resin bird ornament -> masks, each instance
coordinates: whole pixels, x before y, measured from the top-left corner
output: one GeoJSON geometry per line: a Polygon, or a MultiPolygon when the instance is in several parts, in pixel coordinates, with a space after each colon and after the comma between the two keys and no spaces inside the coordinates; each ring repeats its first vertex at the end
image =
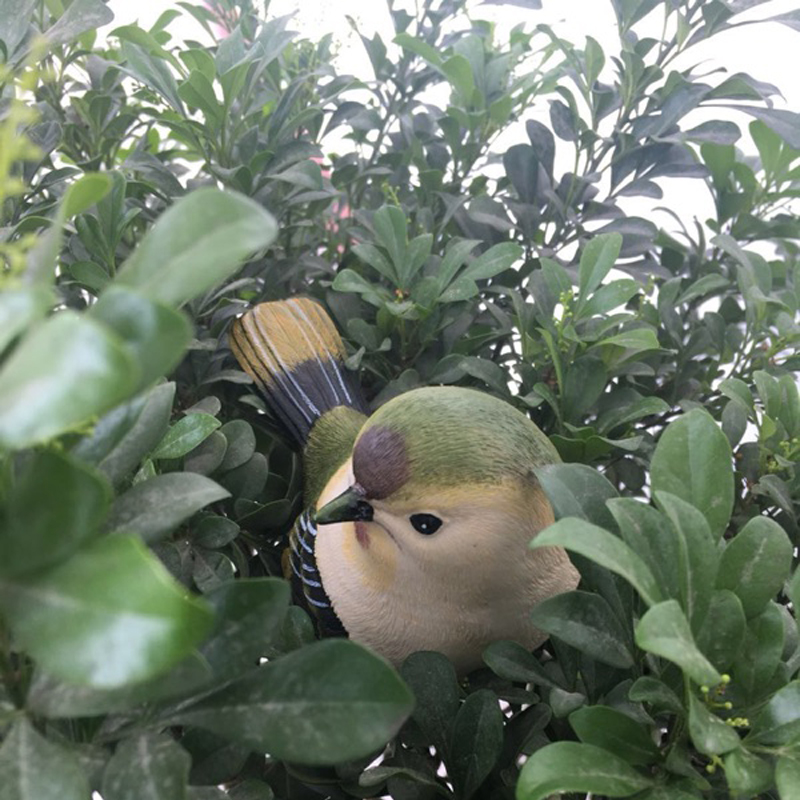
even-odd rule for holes
{"type": "Polygon", "coordinates": [[[292,529],[287,569],[295,599],[312,614],[321,635],[347,635],[399,665],[412,651],[433,650],[446,654],[462,674],[480,665],[483,649],[494,640],[512,639],[532,649],[547,637],[528,620],[531,608],[541,600],[576,587],[579,575],[561,548],[528,549],[529,540],[553,521],[553,512],[535,476],[534,468],[560,460],[548,438],[524,415],[504,401],[475,390],[453,387],[424,387],[396,396],[368,417],[357,386],[344,368],[345,348],[331,320],[318,304],[304,298],[260,304],[234,323],[230,342],[234,353],[278,415],[304,448],[305,508],[292,529]]]}

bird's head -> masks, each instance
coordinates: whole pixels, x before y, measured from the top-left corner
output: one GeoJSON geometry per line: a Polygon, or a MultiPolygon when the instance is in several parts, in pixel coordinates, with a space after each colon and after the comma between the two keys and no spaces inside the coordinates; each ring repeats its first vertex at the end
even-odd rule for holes
{"type": "Polygon", "coordinates": [[[453,569],[455,553],[462,552],[467,560],[475,557],[474,547],[491,548],[493,534],[507,538],[508,528],[515,527],[528,538],[550,521],[550,510],[533,472],[535,467],[558,460],[558,455],[548,439],[528,418],[506,402],[478,391],[453,387],[433,387],[414,390],[394,398],[373,414],[361,430],[352,453],[352,482],[346,490],[317,510],[317,524],[351,521],[365,534],[386,532],[399,552],[433,566],[440,556],[453,569]]]}

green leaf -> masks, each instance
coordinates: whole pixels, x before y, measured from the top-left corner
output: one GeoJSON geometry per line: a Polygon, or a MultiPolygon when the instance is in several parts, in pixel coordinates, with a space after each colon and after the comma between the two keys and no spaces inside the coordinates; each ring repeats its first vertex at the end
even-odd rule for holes
{"type": "Polygon", "coordinates": [[[274,219],[255,202],[241,195],[204,187],[179,200],[162,214],[121,268],[116,279],[119,283],[136,288],[147,297],[172,305],[179,305],[205,292],[235,272],[246,258],[272,242],[278,233],[274,219]]]}
{"type": "Polygon", "coordinates": [[[787,754],[779,757],[775,766],[775,781],[781,800],[800,800],[800,759],[794,755],[787,754]]]}
{"type": "Polygon", "coordinates": [[[666,710],[676,714],[684,714],[683,704],[674,691],[661,681],[650,676],[642,676],[635,681],[628,692],[629,699],[634,702],[645,702],[651,704],[658,710],[666,710]]]}
{"type": "Polygon", "coordinates": [[[55,24],[44,33],[50,45],[66,44],[77,38],[82,34],[100,27],[109,23],[114,20],[114,13],[100,0],[73,0],[55,24]]]}
{"type": "Polygon", "coordinates": [[[507,241],[493,246],[467,265],[460,277],[475,281],[489,279],[511,267],[513,263],[521,258],[523,251],[519,245],[507,241]]]}
{"type": "Polygon", "coordinates": [[[220,466],[221,471],[228,471],[246,464],[254,455],[256,448],[256,438],[252,426],[244,420],[232,420],[223,425],[219,432],[225,436],[227,443],[227,447],[224,458],[220,466]]]}
{"type": "Polygon", "coordinates": [[[400,673],[412,691],[416,700],[413,713],[413,718],[430,742],[445,756],[448,752],[452,727],[459,708],[459,688],[455,669],[449,660],[438,652],[418,652],[409,656],[402,665],[400,673]]]}
{"type": "Polygon", "coordinates": [[[653,606],[642,617],[635,629],[635,639],[638,646],[647,651],[671,661],[681,667],[687,676],[699,684],[708,685],[719,685],[722,677],[697,647],[693,639],[689,623],[676,600],[669,600],[653,606]]]}
{"type": "Polygon", "coordinates": [[[110,285],[91,308],[90,314],[117,334],[138,364],[140,375],[137,390],[146,387],[162,376],[168,374],[177,366],[192,336],[191,324],[184,314],[164,304],[155,302],[123,286],[110,285]]]}
{"type": "Polygon", "coordinates": [[[401,288],[407,288],[402,281],[406,266],[406,258],[408,239],[406,216],[402,209],[396,206],[386,205],[374,213],[373,222],[378,241],[388,252],[394,266],[394,270],[401,288]]]}
{"type": "Polygon", "coordinates": [[[184,472],[194,472],[207,476],[211,475],[219,469],[224,460],[228,445],[226,438],[220,431],[213,431],[200,445],[187,454],[184,460],[184,472]]]}
{"type": "Polygon", "coordinates": [[[778,594],[790,573],[793,547],[791,542],[781,526],[767,517],[759,516],[751,519],[744,527],[727,545],[723,552],[716,584],[718,588],[731,590],[738,596],[747,617],[752,617],[762,612],[767,603],[778,594]]]}
{"type": "Polygon", "coordinates": [[[2,510],[3,557],[0,561],[0,576],[18,576],[62,561],[96,533],[109,508],[111,497],[110,488],[98,474],[79,462],[55,451],[42,451],[33,454],[21,470],[2,510]]]}
{"type": "Polygon", "coordinates": [[[634,328],[602,339],[592,347],[599,347],[611,345],[638,352],[649,350],[655,350],[659,348],[658,340],[654,331],[649,328],[634,328]]]}
{"type": "Polygon", "coordinates": [[[454,722],[448,762],[449,771],[459,796],[467,800],[474,794],[492,770],[503,748],[504,732],[504,717],[495,694],[487,689],[483,689],[469,695],[459,710],[454,722]]]}
{"type": "Polygon", "coordinates": [[[673,422],[666,428],[659,441],[651,462],[651,479],[654,492],[665,491],[675,495],[698,508],[706,518],[715,538],[719,538],[727,527],[733,505],[734,486],[731,449],[727,439],[710,414],[701,409],[694,409],[673,422]]]}
{"type": "Polygon", "coordinates": [[[164,536],[205,506],[230,496],[227,490],[204,476],[193,473],[176,472],[158,475],[134,486],[126,492],[115,499],[107,524],[109,532],[134,534],[149,542],[164,536]]]}
{"type": "Polygon", "coordinates": [[[113,536],[101,539],[85,548],[63,564],[23,581],[0,580],[0,604],[18,641],[49,673],[68,681],[110,688],[148,679],[180,661],[207,634],[212,618],[204,603],[186,597],[186,591],[172,580],[164,568],[135,537],[113,536]]]}
{"type": "Polygon", "coordinates": [[[535,473],[554,510],[555,518],[578,517],[606,528],[614,528],[614,520],[605,502],[618,496],[616,489],[599,471],[585,464],[567,464],[555,463],[536,468],[535,473]]]}
{"type": "Polygon", "coordinates": [[[438,67],[442,65],[442,60],[438,50],[421,39],[416,38],[406,33],[399,33],[393,40],[396,44],[400,45],[403,49],[420,56],[426,61],[432,65],[438,67]]]}
{"type": "Polygon", "coordinates": [[[0,784],[3,800],[86,800],[90,795],[89,785],[77,758],[66,749],[46,739],[37,732],[27,718],[21,718],[10,728],[0,748],[0,784]]]}
{"type": "Polygon", "coordinates": [[[702,753],[709,755],[720,755],[736,749],[740,746],[741,741],[734,728],[726,724],[717,716],[710,711],[700,700],[690,693],[689,698],[689,732],[694,746],[702,753]]]}
{"type": "Polygon", "coordinates": [[[492,671],[501,678],[515,682],[532,683],[553,688],[557,684],[547,675],[538,661],[528,650],[517,643],[512,641],[501,640],[491,644],[484,650],[483,660],[492,671]]]}
{"type": "Polygon", "coordinates": [[[773,782],[773,769],[770,763],[741,747],[729,753],[724,760],[725,776],[730,790],[739,796],[747,796],[751,797],[769,789],[773,782]]]}
{"type": "Polygon", "coordinates": [[[597,705],[584,707],[569,714],[569,722],[581,741],[604,749],[623,759],[631,765],[644,765],[652,763],[658,758],[659,752],[652,740],[650,733],[645,726],[633,720],[630,716],[608,706],[597,705]]]}
{"type": "Polygon", "coordinates": [[[264,655],[268,645],[278,633],[285,619],[290,597],[289,583],[277,578],[252,578],[227,582],[205,596],[215,613],[216,623],[211,635],[201,648],[201,654],[213,669],[216,675],[227,680],[244,670],[248,670],[264,655]]]}
{"type": "Polygon", "coordinates": [[[769,745],[783,745],[800,740],[800,681],[795,680],[782,687],[770,698],[752,722],[751,736],[757,742],[769,745]]]}
{"type": "Polygon", "coordinates": [[[742,605],[738,597],[727,589],[711,593],[709,605],[696,636],[698,646],[718,671],[728,670],[741,650],[747,625],[742,605]]]}
{"type": "Polygon", "coordinates": [[[0,297],[0,355],[8,345],[34,322],[44,316],[52,301],[52,296],[49,288],[36,286],[35,287],[14,289],[5,287],[0,297]]]}
{"type": "Polygon", "coordinates": [[[101,789],[103,800],[178,800],[185,797],[191,760],[190,756],[170,735],[141,733],[122,742],[117,748],[105,768],[101,789]]]}
{"type": "Polygon", "coordinates": [[[579,297],[581,301],[587,301],[592,293],[598,288],[618,259],[622,243],[622,236],[618,233],[594,235],[586,244],[581,255],[579,269],[579,297]]]}
{"type": "Polygon", "coordinates": [[[535,605],[531,613],[531,619],[537,627],[569,644],[578,650],[603,663],[622,669],[633,667],[634,662],[629,645],[629,637],[606,600],[601,596],[583,591],[570,591],[553,596],[535,605]]]}
{"type": "Polygon", "coordinates": [[[220,422],[213,416],[203,413],[192,413],[182,418],[172,425],[151,455],[152,459],[176,459],[182,457],[191,451],[201,443],[215,430],[220,426],[220,422]]]}
{"type": "Polygon", "coordinates": [[[718,551],[705,517],[693,506],[678,497],[667,492],[657,491],[655,495],[658,504],[668,518],[677,543],[678,561],[678,571],[681,604],[695,631],[705,618],[718,567],[718,551]]]}
{"type": "Polygon", "coordinates": [[[91,436],[80,441],[72,451],[74,455],[94,465],[118,488],[163,436],[168,426],[176,387],[174,383],[165,383],[154,387],[150,391],[115,409],[99,420],[91,436]]]}
{"type": "Polygon", "coordinates": [[[104,412],[128,396],[138,382],[138,366],[116,337],[107,332],[101,325],[70,311],[61,311],[31,331],[8,358],[0,371],[0,446],[12,449],[27,447],[54,437],[104,412]]]}
{"type": "Polygon", "coordinates": [[[216,97],[212,84],[208,77],[198,70],[193,70],[187,79],[178,86],[178,96],[191,108],[196,108],[202,111],[207,121],[214,124],[218,124],[222,121],[223,109],[216,97]]]}
{"type": "Polygon", "coordinates": [[[393,264],[389,262],[379,248],[369,243],[360,243],[352,246],[352,252],[361,260],[372,267],[382,276],[395,286],[399,286],[399,280],[397,273],[393,264]]]}
{"type": "Polygon", "coordinates": [[[197,725],[281,759],[309,765],[332,764],[365,756],[382,746],[395,735],[411,711],[413,700],[411,693],[387,663],[355,643],[343,640],[326,640],[307,646],[257,668],[241,678],[172,714],[166,724],[197,725]]]}
{"type": "Polygon", "coordinates": [[[652,781],[634,769],[623,760],[603,749],[587,744],[572,742],[556,742],[537,750],[527,761],[522,769],[516,791],[516,800],[543,800],[556,792],[590,792],[611,797],[627,797],[652,785],[652,781]]]}
{"type": "Polygon", "coordinates": [[[470,104],[475,86],[471,65],[468,60],[464,56],[456,54],[448,58],[441,66],[441,70],[447,78],[451,85],[461,97],[464,104],[470,104]]]}
{"type": "Polygon", "coordinates": [[[584,556],[624,578],[636,589],[648,605],[654,605],[661,601],[661,591],[652,573],[641,558],[622,541],[607,531],[585,521],[574,518],[564,518],[539,533],[529,546],[533,549],[552,545],[559,546],[584,556]]]}

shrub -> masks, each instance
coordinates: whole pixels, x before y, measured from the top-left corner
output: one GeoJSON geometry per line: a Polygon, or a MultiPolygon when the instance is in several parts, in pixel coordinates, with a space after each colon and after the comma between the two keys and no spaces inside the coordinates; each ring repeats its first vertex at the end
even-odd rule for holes
{"type": "MultiPolygon", "coordinates": [[[[771,106],[776,89],[749,76],[679,68],[694,46],[737,24],[752,2],[612,0],[620,35],[618,52],[607,54],[591,36],[579,47],[557,36],[534,1],[520,2],[527,20],[503,40],[459,0],[424,0],[413,15],[389,2],[395,43],[362,37],[374,74],[357,77],[336,73],[331,39],[309,42],[290,32],[288,18],[259,20],[248,0],[168,9],[150,30],[123,25],[99,45],[94,30],[112,19],[101,0],[0,2],[3,94],[0,103],[0,501],[0,796],[11,799],[155,798],[453,797],[538,799],[556,792],[647,798],[797,796],[800,774],[800,648],[792,604],[800,599],[794,568],[799,498],[800,402],[797,386],[800,222],[794,213],[800,167],[800,115],[771,106]],[[565,462],[538,475],[559,520],[534,542],[566,546],[582,575],[580,587],[531,610],[551,639],[535,655],[508,641],[487,648],[484,668],[459,681],[443,655],[416,653],[397,671],[348,640],[315,642],[309,618],[289,602],[280,567],[286,532],[301,503],[299,457],[226,347],[227,324],[252,302],[303,293],[323,302],[338,322],[372,405],[417,385],[455,383],[492,392],[530,415],[554,442],[565,462]],[[715,216],[692,229],[674,208],[671,229],[627,212],[624,197],[661,198],[663,177],[691,181],[714,199],[715,216]],[[721,106],[745,112],[756,157],[736,147],[744,132],[728,118],[693,123],[692,112],[721,106]],[[175,44],[169,28],[177,14],[193,16],[212,43],[175,44]],[[639,36],[644,19],[663,15],[662,39],[639,36]]],[[[796,11],[774,18],[796,29],[796,11]]]]}

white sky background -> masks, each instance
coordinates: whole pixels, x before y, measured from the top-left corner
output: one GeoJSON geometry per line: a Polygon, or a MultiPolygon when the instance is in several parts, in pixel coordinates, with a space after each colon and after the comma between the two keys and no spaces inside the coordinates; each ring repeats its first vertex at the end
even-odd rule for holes
{"type": "MultiPolygon", "coordinates": [[[[744,72],[759,80],[777,85],[784,97],[773,97],[775,107],[800,112],[800,33],[778,23],[769,22],[725,31],[692,48],[672,65],[677,70],[703,63],[701,74],[716,67],[725,67],[729,73],[744,72]]],[[[295,14],[291,27],[306,38],[315,39],[330,31],[338,45],[337,70],[371,79],[372,70],[362,44],[347,22],[348,15],[356,20],[362,33],[370,37],[376,30],[390,48],[393,32],[385,0],[270,0],[269,17],[295,14]]],[[[610,82],[613,68],[609,56],[618,53],[618,39],[610,0],[543,0],[541,11],[531,11],[517,7],[470,4],[473,19],[488,19],[497,23],[497,39],[502,42],[511,26],[524,22],[529,29],[540,23],[550,24],[561,37],[582,48],[587,34],[593,36],[606,52],[606,65],[600,79],[610,82]]],[[[673,209],[691,229],[693,218],[703,221],[712,215],[713,203],[701,179],[658,179],[665,196],[657,201],[629,198],[624,202],[627,213],[652,216],[651,206],[663,205],[673,209]]],[[[170,0],[109,0],[116,19],[106,30],[137,21],[145,28],[150,27],[164,10],[177,6],[170,0]]],[[[694,112],[681,124],[685,129],[710,118],[729,118],[738,123],[744,135],[736,145],[747,152],[756,152],[746,130],[752,117],[718,108],[694,112]]],[[[773,0],[738,16],[736,20],[759,19],[796,10],[799,0],[773,0]]],[[[206,38],[200,26],[186,13],[169,26],[175,40],[206,38]]],[[[523,126],[509,130],[498,142],[495,149],[500,153],[513,144],[528,141],[523,126]]],[[[557,140],[556,170],[559,174],[570,167],[573,155],[572,146],[557,140]]],[[[641,35],[661,36],[661,14],[657,11],[635,29],[641,35]]],[[[526,117],[548,122],[547,103],[543,102],[526,117]]],[[[671,230],[677,226],[670,218],[656,213],[656,222],[671,230]]],[[[712,82],[723,80],[722,73],[710,78],[712,82]]]]}

